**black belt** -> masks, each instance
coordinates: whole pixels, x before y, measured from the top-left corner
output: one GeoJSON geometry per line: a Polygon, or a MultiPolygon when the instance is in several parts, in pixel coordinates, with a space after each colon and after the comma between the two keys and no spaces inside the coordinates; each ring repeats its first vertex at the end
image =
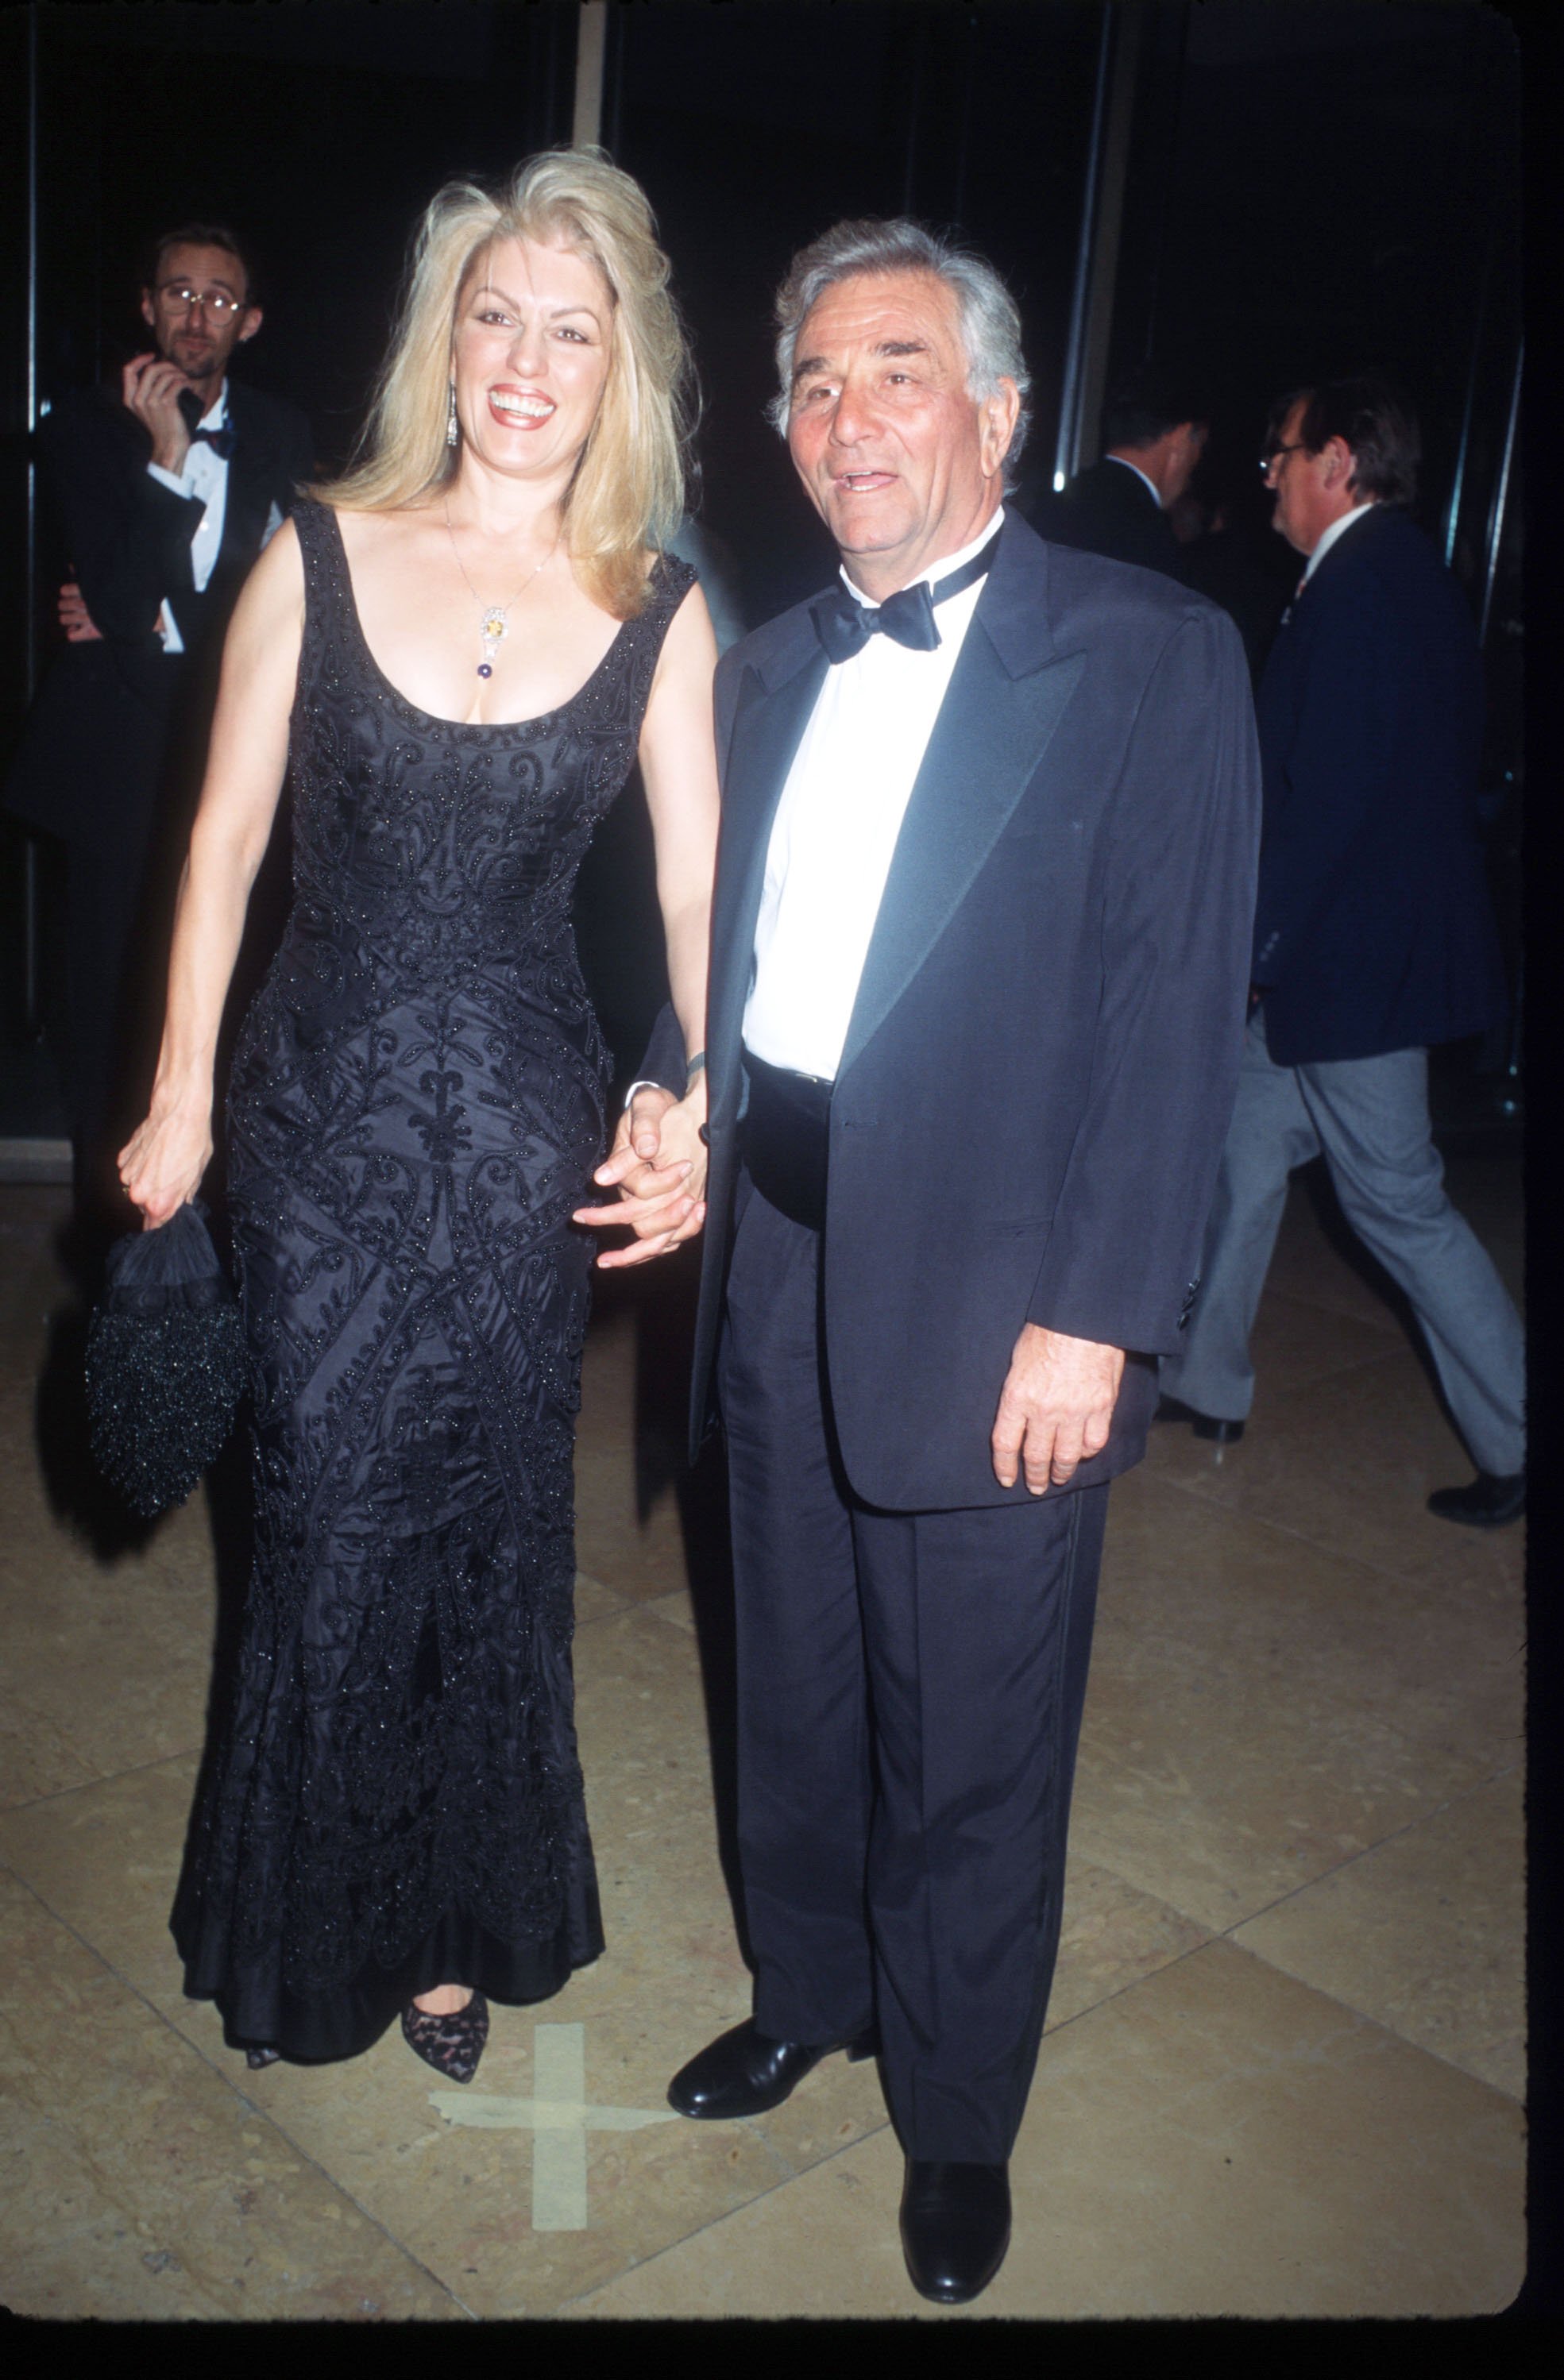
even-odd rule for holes
{"type": "Polygon", "coordinates": [[[744,1050],[743,1062],[749,1084],[749,1102],[739,1129],[743,1162],[761,1195],[789,1220],[818,1232],[825,1223],[831,1082],[770,1065],[744,1050]]]}

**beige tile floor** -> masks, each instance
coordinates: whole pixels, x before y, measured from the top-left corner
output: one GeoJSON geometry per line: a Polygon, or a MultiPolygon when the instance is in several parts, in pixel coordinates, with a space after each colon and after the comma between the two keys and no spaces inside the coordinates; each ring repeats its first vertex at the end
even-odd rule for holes
{"type": "MultiPolygon", "coordinates": [[[[1505,2307],[1525,2275],[1522,1992],[1522,1540],[1436,1523],[1422,1499],[1469,1470],[1394,1313],[1336,1250],[1297,1184],[1259,1323],[1256,1416],[1244,1444],[1223,1452],[1160,1429],[1146,1465],[1116,1488],[1081,1760],[1061,1964],[1015,2165],[1016,2240],[1000,2278],[974,2308],[939,2313],[907,2285],[895,2228],[901,2164],[874,2069],[830,2059],[769,2118],[707,2128],[673,2119],[663,2097],[671,2070],[749,2005],[720,1854],[706,1687],[723,1670],[709,1501],[679,1494],[674,1407],[687,1282],[609,1285],[589,1340],[580,1460],[579,1714],[609,1949],[547,2006],[499,2011],[477,2083],[444,2093],[394,2034],[349,2066],[249,2074],[207,2005],[186,2002],[165,1922],[203,1730],[214,1599],[213,1537],[202,1497],[120,1552],[50,1501],[35,1456],[35,1387],[63,1289],[51,1247],[61,1193],[0,1189],[0,2301],[29,2315],[173,2318],[919,2316],[931,2318],[1466,2314],[1505,2307]]],[[[1474,1158],[1451,1168],[1455,1192],[1518,1290],[1519,1171],[1474,1158]]]]}

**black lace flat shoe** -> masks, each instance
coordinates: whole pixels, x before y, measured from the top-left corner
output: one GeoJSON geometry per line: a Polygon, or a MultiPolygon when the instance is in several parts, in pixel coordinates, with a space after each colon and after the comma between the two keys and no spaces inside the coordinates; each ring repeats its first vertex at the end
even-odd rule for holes
{"type": "Polygon", "coordinates": [[[249,2046],[246,2051],[246,2061],[248,2069],[252,2071],[259,2071],[280,2060],[280,2052],[274,2046],[267,2045],[249,2046]]]}
{"type": "Polygon", "coordinates": [[[418,2056],[449,2081],[461,2084],[470,2083],[476,2072],[489,2033],[489,2009],[483,1993],[475,1991],[466,2007],[455,2013],[440,2015],[428,2012],[410,2003],[402,2012],[401,2024],[405,2039],[418,2056]]]}
{"type": "Polygon", "coordinates": [[[766,2037],[748,2020],[719,2036],[676,2074],[666,2092],[669,2102],[682,2116],[718,2121],[761,2114],[783,2104],[804,2075],[833,2051],[845,2047],[850,2062],[874,2056],[877,2043],[872,2031],[849,2042],[833,2042],[815,2046],[766,2037]]]}
{"type": "Polygon", "coordinates": [[[942,2303],[963,2303],[974,2299],[989,2285],[1002,2265],[1010,2239],[1010,2195],[1006,2164],[909,2160],[899,2220],[909,2276],[921,2295],[942,2303]]]}

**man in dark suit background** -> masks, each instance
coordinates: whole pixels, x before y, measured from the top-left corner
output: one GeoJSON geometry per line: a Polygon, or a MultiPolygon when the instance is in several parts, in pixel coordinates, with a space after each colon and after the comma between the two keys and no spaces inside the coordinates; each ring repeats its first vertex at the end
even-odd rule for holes
{"type": "Polygon", "coordinates": [[[1203,403],[1178,377],[1147,367],[1114,387],[1104,407],[1101,423],[1102,457],[1061,490],[1045,492],[1032,507],[1032,524],[1045,540],[1180,577],[1182,574],[1180,548],[1167,515],[1187,488],[1204,447],[1208,420],[1203,403]]]}
{"type": "Polygon", "coordinates": [[[67,642],[51,663],[33,703],[5,791],[8,809],[67,844],[67,1088],[77,1155],[78,1208],[101,1228],[122,1213],[113,1156],[147,1092],[135,1069],[149,1065],[160,955],[136,948],[142,935],[155,936],[163,911],[148,869],[172,862],[200,773],[225,625],[247,571],[312,467],[310,431],[301,413],[228,377],[230,358],[262,326],[248,264],[231,232],[190,223],[157,241],[141,308],[155,346],[125,364],[118,388],[67,392],[50,407],[38,443],[69,576],[59,607],[67,642]]]}
{"type": "MultiPolygon", "coordinates": [[[[878,2045],[888,2101],[908,2160],[901,2237],[914,2286],[946,2302],[973,2298],[996,2272],[1009,2236],[1008,2164],[1034,2067],[1058,1939],[1068,1813],[1110,1479],[1141,1458],[1155,1393],[1154,1356],[1177,1343],[1240,1059],[1258,827],[1258,769],[1245,661],[1229,621],[1166,581],[1045,544],[1002,502],[1025,417],[1019,317],[993,269],[909,223],[840,225],[796,259],[779,298],[777,427],[843,557],[841,578],[730,650],[716,675],[724,802],[704,1051],[678,1126],[709,1081],[710,1178],[703,1210],[678,1186],[671,1090],[636,1093],[601,1180],[625,1196],[580,1220],[631,1222],[638,1241],[599,1261],[639,1261],[706,1224],[691,1424],[703,1435],[714,1367],[727,1448],[738,1621],[740,1862],[756,1976],[753,2014],[682,2069],[669,2097],[689,2117],[745,2117],[776,2105],[831,2048],[878,2045]]],[[[645,1073],[684,1086],[685,1052],[654,1043],[645,1073]]]]}
{"type": "Polygon", "coordinates": [[[1265,818],[1252,967],[1253,1002],[1239,1097],[1212,1209],[1201,1292],[1184,1347],[1161,1366],[1167,1414],[1219,1440],[1240,1437],[1254,1389],[1248,1342],[1293,1169],[1324,1149],[1345,1217],[1409,1296],[1479,1476],[1428,1499],[1436,1514],[1479,1526],[1515,1520],[1524,1505],[1523,1344],[1521,1322],[1491,1261],[1446,1195],[1427,1104],[1427,1049],[1485,1030],[1504,1016],[1508,1000],[1477,826],[1484,686],[1474,626],[1462,592],[1409,515],[1420,451],[1416,420],[1383,379],[1366,374],[1291,393],[1273,410],[1263,460],[1278,530],[1309,564],[1266,665],[1256,701],[1265,777],[1265,818]]]}

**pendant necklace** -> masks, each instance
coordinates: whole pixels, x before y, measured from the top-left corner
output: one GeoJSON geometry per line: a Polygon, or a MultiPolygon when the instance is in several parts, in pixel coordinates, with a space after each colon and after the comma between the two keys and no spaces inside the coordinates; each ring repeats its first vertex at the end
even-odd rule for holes
{"type": "Polygon", "coordinates": [[[486,603],[479,597],[462,561],[451,524],[447,498],[444,505],[446,525],[461,576],[475,601],[480,604],[480,635],[483,658],[477,667],[477,675],[485,681],[492,676],[494,660],[499,645],[507,633],[507,613],[558,550],[558,535],[550,550],[530,572],[507,603],[486,603]]]}

